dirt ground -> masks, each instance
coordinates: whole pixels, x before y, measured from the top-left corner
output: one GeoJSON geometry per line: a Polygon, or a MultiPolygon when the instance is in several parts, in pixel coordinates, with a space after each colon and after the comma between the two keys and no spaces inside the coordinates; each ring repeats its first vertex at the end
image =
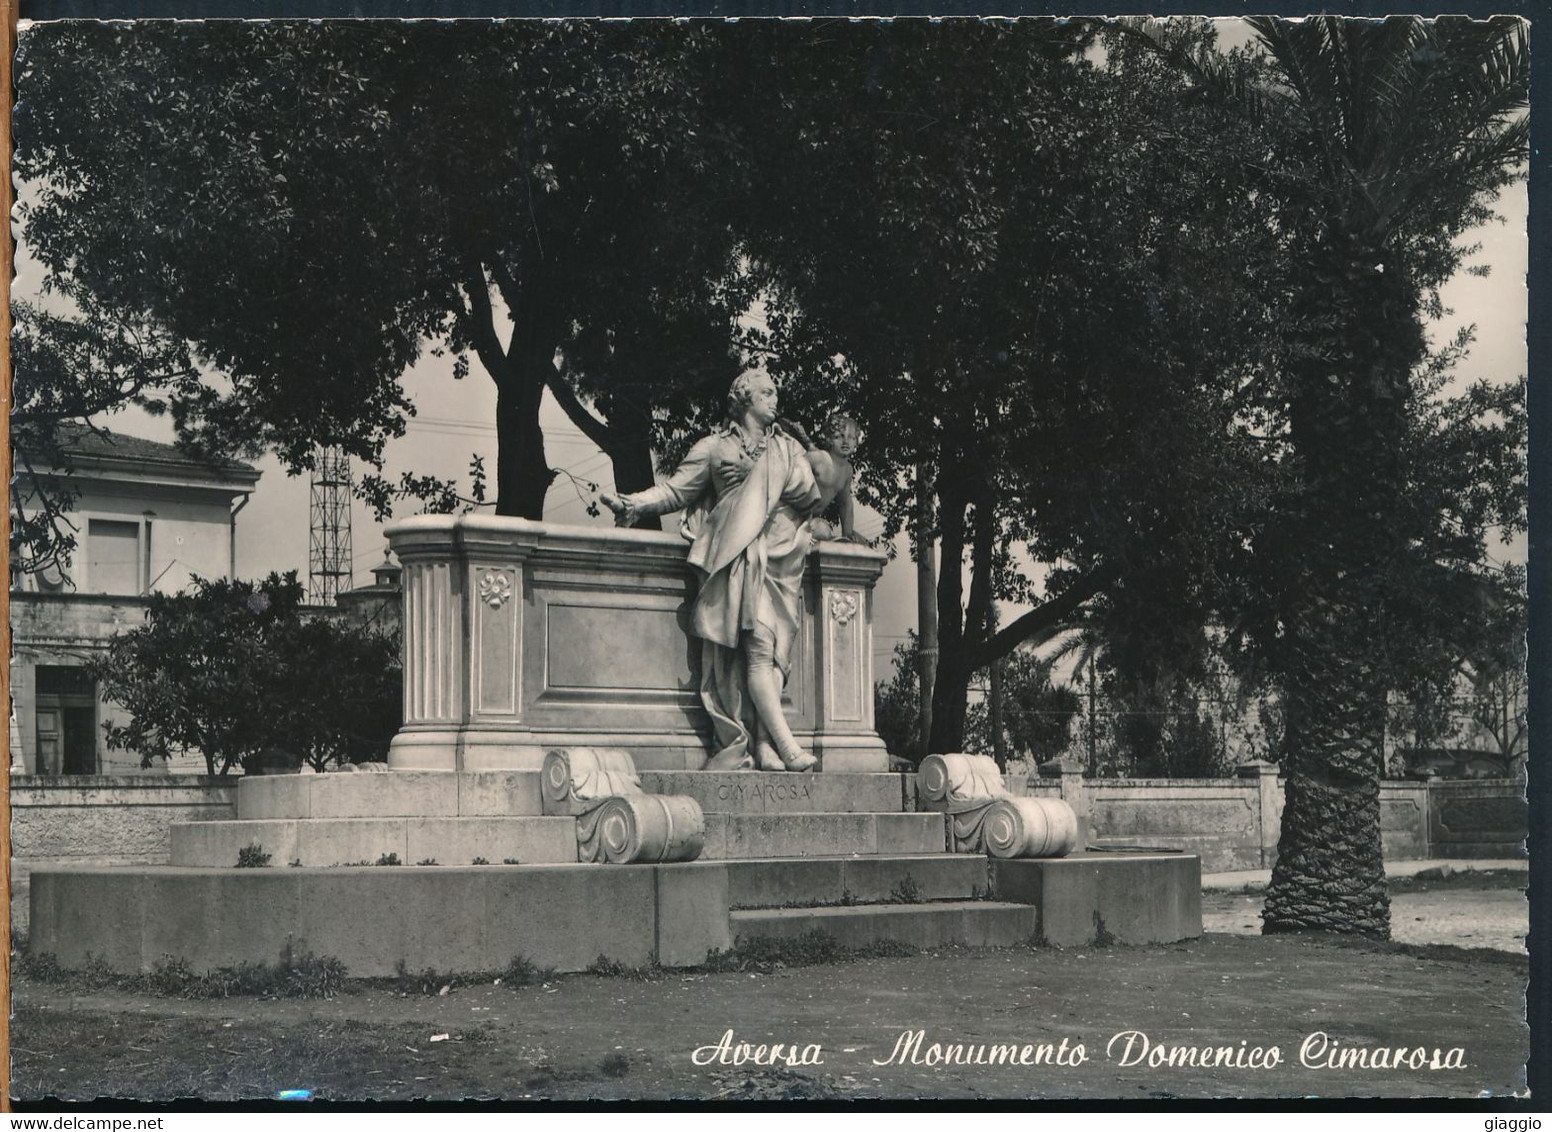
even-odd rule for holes
{"type": "MultiPolygon", "coordinates": [[[[1392,936],[1397,942],[1415,944],[1442,944],[1465,948],[1485,948],[1527,954],[1528,906],[1524,892],[1516,888],[1482,891],[1454,891],[1446,901],[1426,892],[1398,892],[1391,896],[1392,936]]],[[[1263,898],[1260,894],[1207,893],[1202,900],[1205,931],[1257,935],[1261,932],[1260,912],[1263,898]]]]}
{"type": "Polygon", "coordinates": [[[1523,1089],[1528,1036],[1522,1020],[1526,959],[1504,951],[1361,944],[1325,937],[1259,937],[1214,934],[1183,944],[1142,948],[962,950],[751,973],[667,973],[650,980],[580,974],[528,987],[482,984],[426,995],[361,984],[332,1000],[175,1000],[17,981],[13,1025],[13,1093],[19,1098],[262,1099],[286,1089],[308,1089],[316,1099],[714,1099],[1322,1097],[1502,1096],[1523,1089]],[[806,1065],[732,1063],[739,1042],[819,1046],[806,1065]],[[1125,1065],[1128,1032],[1133,1054],[1182,1046],[1224,1051],[1231,1064],[1205,1068],[1175,1060],[1125,1065]],[[1023,1065],[958,1063],[994,1042],[1035,1045],[1023,1065]],[[1371,1067],[1330,1067],[1333,1051],[1368,1050],[1371,1067]],[[1373,1050],[1399,1048],[1407,1065],[1377,1069],[1373,1050]],[[924,1031],[914,1057],[894,1057],[901,1035],[924,1031]],[[1279,1049],[1280,1065],[1249,1065],[1254,1047],[1279,1049]],[[726,1057],[715,1051],[725,1031],[734,1034],[726,1057]],[[930,1064],[956,1043],[969,1052],[930,1064]]]}

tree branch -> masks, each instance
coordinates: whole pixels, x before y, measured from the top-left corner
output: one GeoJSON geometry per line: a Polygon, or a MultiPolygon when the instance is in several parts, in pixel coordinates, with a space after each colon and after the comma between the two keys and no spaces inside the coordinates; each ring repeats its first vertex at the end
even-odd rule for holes
{"type": "Polygon", "coordinates": [[[1026,640],[1045,630],[1056,627],[1090,598],[1102,592],[1120,576],[1120,568],[1114,564],[1102,563],[1080,578],[1060,596],[1044,603],[1019,618],[978,646],[967,650],[969,667],[973,671],[1007,655],[1026,640]]]}
{"type": "Polygon", "coordinates": [[[589,410],[580,400],[552,362],[545,371],[545,382],[561,408],[576,427],[601,449],[612,455],[612,449],[617,443],[617,437],[608,423],[589,410]]]}
{"type": "Polygon", "coordinates": [[[502,385],[507,374],[507,356],[501,347],[495,329],[493,312],[489,296],[489,287],[482,264],[477,260],[471,260],[467,268],[469,275],[464,284],[471,304],[470,309],[460,312],[468,321],[469,336],[476,353],[492,379],[498,386],[502,385]]]}

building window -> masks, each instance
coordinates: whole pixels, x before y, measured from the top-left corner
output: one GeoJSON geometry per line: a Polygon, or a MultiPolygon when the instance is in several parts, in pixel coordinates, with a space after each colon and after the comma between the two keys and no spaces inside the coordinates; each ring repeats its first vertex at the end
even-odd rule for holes
{"type": "Polygon", "coordinates": [[[137,522],[91,519],[88,524],[87,568],[86,577],[89,592],[117,594],[137,594],[142,593],[140,544],[139,540],[140,526],[137,522]]]}
{"type": "Polygon", "coordinates": [[[85,669],[77,666],[41,665],[36,668],[36,774],[88,775],[97,773],[96,682],[85,669]]]}

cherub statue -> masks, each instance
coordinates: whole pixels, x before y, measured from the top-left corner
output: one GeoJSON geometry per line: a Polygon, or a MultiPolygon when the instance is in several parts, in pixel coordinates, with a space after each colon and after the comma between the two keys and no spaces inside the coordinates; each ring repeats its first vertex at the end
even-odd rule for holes
{"type": "Polygon", "coordinates": [[[814,510],[816,517],[813,522],[815,537],[822,540],[842,539],[855,542],[867,542],[855,531],[855,504],[852,489],[854,469],[850,459],[860,443],[861,430],[856,420],[848,415],[836,413],[826,421],[816,442],[798,425],[783,417],[777,422],[803,444],[821,497],[814,510]],[[818,517],[838,498],[839,502],[839,532],[827,521],[818,517]]]}

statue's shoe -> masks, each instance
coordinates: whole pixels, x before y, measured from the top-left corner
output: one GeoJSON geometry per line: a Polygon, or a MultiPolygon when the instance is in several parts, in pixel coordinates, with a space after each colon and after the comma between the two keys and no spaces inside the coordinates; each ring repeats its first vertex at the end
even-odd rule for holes
{"type": "Polygon", "coordinates": [[[782,760],[786,771],[797,772],[810,771],[815,769],[818,765],[819,760],[814,755],[801,751],[797,751],[782,760]]]}
{"type": "Polygon", "coordinates": [[[779,771],[788,769],[788,765],[783,760],[774,745],[762,740],[755,745],[755,764],[761,771],[779,771]]]}

